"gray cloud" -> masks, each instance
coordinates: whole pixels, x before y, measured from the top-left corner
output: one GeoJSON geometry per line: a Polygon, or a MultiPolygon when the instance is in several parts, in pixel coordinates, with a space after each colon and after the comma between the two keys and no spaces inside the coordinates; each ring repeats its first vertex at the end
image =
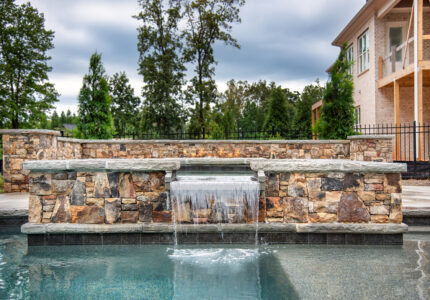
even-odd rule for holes
{"type": "MultiPolygon", "coordinates": [[[[326,79],[325,69],[336,59],[339,50],[330,45],[334,38],[353,16],[364,4],[365,0],[248,0],[241,12],[242,23],[233,25],[232,35],[241,43],[241,50],[219,44],[215,44],[215,53],[218,64],[216,68],[216,79],[221,88],[227,80],[232,79],[254,81],[262,79],[279,82],[293,89],[299,89],[317,78],[326,79]]],[[[138,21],[130,17],[138,13],[137,0],[79,0],[69,1],[47,0],[30,0],[32,4],[45,14],[46,26],[56,32],[55,41],[55,48],[51,51],[53,71],[50,76],[61,95],[60,102],[57,106],[59,110],[70,108],[77,112],[77,99],[83,76],[87,71],[90,56],[95,50],[101,52],[106,69],[110,74],[121,71],[126,71],[137,94],[141,93],[142,79],[137,73],[137,31],[138,21]]]]}

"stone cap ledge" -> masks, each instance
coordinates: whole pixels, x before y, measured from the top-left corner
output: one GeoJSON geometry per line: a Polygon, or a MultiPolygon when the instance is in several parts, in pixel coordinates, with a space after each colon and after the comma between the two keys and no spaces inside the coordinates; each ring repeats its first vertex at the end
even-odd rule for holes
{"type": "Polygon", "coordinates": [[[75,160],[53,160],[31,161],[24,161],[23,166],[24,170],[53,172],[64,171],[170,171],[179,169],[180,165],[179,161],[166,160],[160,159],[79,159],[75,160]]]}
{"type": "Polygon", "coordinates": [[[52,135],[59,136],[61,132],[52,130],[36,129],[0,129],[0,134],[14,135],[29,134],[37,134],[52,135]]]}
{"type": "Polygon", "coordinates": [[[69,138],[61,137],[61,141],[66,142],[79,142],[83,144],[347,144],[351,143],[347,140],[202,140],[172,140],[164,139],[142,140],[115,139],[103,140],[92,140],[69,138]]]}
{"type": "Polygon", "coordinates": [[[256,171],[261,170],[267,172],[302,172],[323,173],[332,172],[355,173],[392,173],[407,172],[407,164],[395,163],[371,162],[334,159],[293,159],[289,160],[271,159],[266,160],[262,161],[251,162],[251,169],[256,171]]]}
{"type": "Polygon", "coordinates": [[[349,140],[366,139],[384,139],[391,140],[395,138],[395,135],[354,135],[352,136],[348,136],[347,139],[349,140]]]}
{"type": "MultiPolygon", "coordinates": [[[[61,223],[50,223],[46,224],[26,223],[21,226],[21,232],[25,234],[76,234],[99,233],[173,233],[176,227],[172,224],[153,223],[149,224],[142,223],[132,224],[83,224],[61,223]]],[[[258,223],[258,232],[286,232],[309,233],[346,233],[369,234],[395,234],[407,232],[409,227],[405,224],[372,224],[368,223],[364,224],[332,223],[328,224],[318,223],[301,224],[297,223],[274,223],[270,224],[266,223],[258,223]]],[[[176,231],[182,233],[217,233],[221,232],[228,233],[240,233],[255,232],[257,229],[257,224],[201,224],[196,226],[192,224],[177,224],[176,231]]]]}

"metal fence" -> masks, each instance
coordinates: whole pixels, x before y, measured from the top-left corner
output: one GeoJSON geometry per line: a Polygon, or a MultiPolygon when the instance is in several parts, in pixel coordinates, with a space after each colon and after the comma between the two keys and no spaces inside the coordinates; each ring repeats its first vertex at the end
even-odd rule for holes
{"type": "MultiPolygon", "coordinates": [[[[239,130],[231,132],[218,131],[216,132],[210,131],[203,127],[201,131],[180,131],[170,132],[152,131],[148,132],[142,131],[134,131],[118,132],[113,135],[115,139],[147,140],[158,139],[183,140],[200,140],[204,139],[219,140],[256,140],[279,139],[290,139],[294,140],[303,139],[311,139],[313,136],[302,131],[294,129],[290,129],[287,131],[278,132],[273,126],[271,130],[262,131],[264,130],[239,130]]],[[[70,133],[61,130],[61,136],[66,137],[72,137],[70,133]]]]}
{"type": "Polygon", "coordinates": [[[430,124],[419,124],[415,122],[395,125],[396,124],[382,124],[357,126],[355,130],[361,134],[382,135],[393,135],[396,137],[393,141],[393,160],[396,162],[400,162],[407,163],[408,167],[408,173],[403,174],[403,178],[430,178],[430,165],[429,161],[430,149],[430,124]]]}

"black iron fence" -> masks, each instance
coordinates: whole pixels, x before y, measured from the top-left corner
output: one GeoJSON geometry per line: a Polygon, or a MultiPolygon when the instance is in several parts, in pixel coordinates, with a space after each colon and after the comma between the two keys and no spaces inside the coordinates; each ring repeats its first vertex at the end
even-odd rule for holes
{"type": "Polygon", "coordinates": [[[423,178],[430,178],[430,165],[429,161],[430,149],[430,124],[419,124],[415,122],[410,123],[405,123],[396,125],[392,124],[382,124],[357,126],[355,130],[361,134],[380,135],[394,135],[395,137],[393,141],[393,160],[396,162],[400,162],[407,163],[408,167],[408,173],[403,174],[403,178],[414,178],[418,179],[423,178]]]}
{"type": "MultiPolygon", "coordinates": [[[[312,139],[312,134],[295,129],[290,129],[286,131],[279,132],[273,126],[271,130],[262,131],[264,130],[239,130],[230,132],[218,131],[212,131],[203,127],[201,131],[176,131],[172,132],[152,131],[134,131],[118,132],[113,135],[115,139],[147,140],[156,139],[185,140],[200,140],[205,139],[220,140],[224,139],[233,140],[256,140],[279,139],[290,139],[294,140],[305,139],[312,139]]],[[[72,137],[72,133],[61,131],[61,136],[66,137],[72,137]]]]}

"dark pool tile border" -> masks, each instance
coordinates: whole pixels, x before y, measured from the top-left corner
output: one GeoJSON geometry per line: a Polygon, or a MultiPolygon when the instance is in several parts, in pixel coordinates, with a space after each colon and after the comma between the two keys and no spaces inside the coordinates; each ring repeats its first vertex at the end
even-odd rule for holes
{"type": "MultiPolygon", "coordinates": [[[[128,245],[133,244],[137,245],[154,244],[174,244],[174,235],[170,233],[111,233],[107,234],[32,234],[28,235],[28,246],[63,245],[128,245]]],[[[259,234],[258,238],[259,244],[310,244],[321,245],[325,244],[332,245],[403,245],[403,234],[363,234],[341,233],[303,233],[287,232],[283,233],[275,232],[265,232],[259,234]]],[[[253,244],[255,241],[255,233],[245,233],[178,233],[177,237],[179,244],[205,244],[209,243],[216,244],[253,244]]]]}

